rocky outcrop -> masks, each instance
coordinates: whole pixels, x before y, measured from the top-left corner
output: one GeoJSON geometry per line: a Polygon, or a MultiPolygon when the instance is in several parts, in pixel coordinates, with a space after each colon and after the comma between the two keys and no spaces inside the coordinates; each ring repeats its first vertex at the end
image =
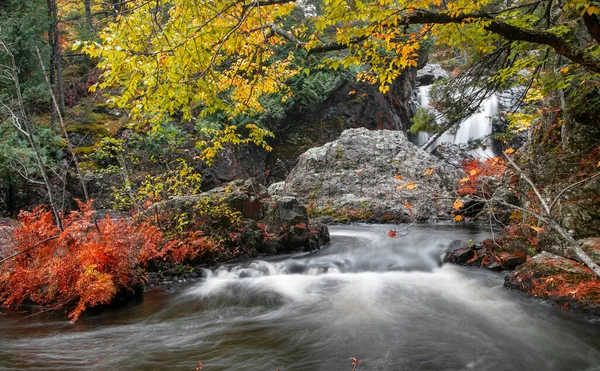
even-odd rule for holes
{"type": "Polygon", "coordinates": [[[436,81],[440,79],[449,77],[448,73],[438,64],[427,64],[421,69],[417,71],[417,80],[420,86],[424,86],[433,84],[436,81]]]}
{"type": "Polygon", "coordinates": [[[372,131],[361,128],[345,130],[339,138],[320,147],[310,149],[299,157],[297,164],[286,179],[285,184],[272,185],[271,190],[272,194],[285,194],[299,196],[311,205],[313,211],[322,216],[326,215],[347,217],[351,220],[396,221],[423,220],[434,217],[447,217],[452,210],[452,192],[460,178],[459,171],[452,166],[423,151],[410,143],[403,132],[386,130],[372,131]]]}
{"type": "Polygon", "coordinates": [[[553,301],[559,307],[596,315],[600,315],[600,282],[592,271],[583,265],[567,258],[544,252],[528,260],[505,278],[505,286],[510,288],[519,289],[533,296],[553,301]]]}
{"type": "MultiPolygon", "coordinates": [[[[232,210],[240,213],[242,218],[241,227],[227,232],[231,235],[236,236],[233,242],[237,246],[242,247],[252,256],[259,254],[274,254],[298,251],[312,251],[329,242],[329,233],[327,227],[318,223],[310,223],[306,207],[293,197],[287,196],[267,196],[264,186],[253,180],[246,181],[233,181],[224,186],[216,188],[198,195],[174,198],[155,205],[149,210],[149,214],[168,215],[185,215],[193,220],[198,212],[196,206],[204,201],[209,200],[216,205],[225,205],[232,210]]],[[[221,228],[224,221],[214,220],[214,228],[221,228]]]]}

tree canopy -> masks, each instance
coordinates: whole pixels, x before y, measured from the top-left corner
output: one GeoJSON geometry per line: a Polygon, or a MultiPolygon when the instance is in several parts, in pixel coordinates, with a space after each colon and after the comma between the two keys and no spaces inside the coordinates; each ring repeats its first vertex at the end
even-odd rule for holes
{"type": "Polygon", "coordinates": [[[99,35],[101,43],[86,43],[85,52],[100,59],[99,66],[105,70],[100,87],[115,92],[109,100],[118,106],[130,109],[134,117],[156,120],[168,115],[181,114],[186,119],[216,112],[226,112],[229,117],[256,112],[264,108],[260,97],[277,95],[284,102],[292,94],[285,81],[298,73],[311,73],[297,59],[308,60],[318,54],[326,53],[319,67],[336,68],[354,66],[360,68],[356,78],[378,85],[383,93],[403,69],[415,66],[425,40],[431,38],[441,49],[466,51],[469,62],[495,60],[486,67],[496,67],[485,81],[499,86],[509,81],[522,83],[551,60],[560,59],[562,77],[575,74],[583,83],[600,71],[600,8],[593,2],[586,0],[553,1],[435,0],[327,0],[318,3],[290,0],[215,0],[133,0],[99,35]],[[567,62],[584,68],[568,69],[567,62]]]}

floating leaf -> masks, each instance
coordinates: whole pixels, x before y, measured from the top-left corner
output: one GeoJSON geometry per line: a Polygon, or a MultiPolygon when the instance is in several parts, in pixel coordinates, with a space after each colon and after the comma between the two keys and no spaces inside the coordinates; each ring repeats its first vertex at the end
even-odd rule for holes
{"type": "Polygon", "coordinates": [[[397,236],[397,231],[392,229],[388,231],[387,234],[390,238],[393,238],[397,236]]]}

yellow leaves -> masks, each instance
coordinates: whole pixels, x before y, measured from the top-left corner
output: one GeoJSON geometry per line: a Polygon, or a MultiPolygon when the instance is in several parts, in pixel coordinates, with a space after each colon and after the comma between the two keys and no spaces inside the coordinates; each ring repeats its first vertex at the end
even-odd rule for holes
{"type": "Polygon", "coordinates": [[[456,215],[454,218],[455,222],[457,222],[461,220],[462,220],[463,217],[460,215],[456,215]]]}
{"type": "Polygon", "coordinates": [[[477,170],[473,169],[469,171],[469,175],[471,176],[475,176],[477,174],[477,170]]]}
{"type": "MultiPolygon", "coordinates": [[[[154,10],[155,5],[133,1],[131,10],[125,13],[98,34],[103,44],[87,43],[82,50],[90,56],[100,58],[99,67],[103,69],[102,82],[99,87],[113,90],[117,92],[110,98],[116,106],[129,109],[133,118],[145,118],[150,121],[157,122],[172,114],[182,112],[185,119],[191,119],[192,112],[201,110],[201,115],[223,112],[230,118],[242,114],[252,114],[264,109],[259,99],[264,95],[280,93],[284,101],[290,97],[285,81],[299,72],[292,67],[293,53],[277,57],[273,47],[282,43],[278,38],[265,39],[261,24],[277,24],[278,17],[286,16],[294,9],[294,3],[269,7],[268,11],[260,12],[253,6],[241,21],[238,15],[243,13],[245,2],[219,1],[209,6],[198,7],[196,2],[188,0],[168,0],[163,3],[168,9],[168,16],[154,10]]],[[[80,47],[81,43],[75,43],[74,48],[80,47]]]]}
{"type": "Polygon", "coordinates": [[[221,130],[209,129],[203,129],[202,132],[211,139],[207,141],[201,141],[197,143],[197,146],[201,151],[200,159],[210,166],[213,162],[218,152],[223,149],[223,144],[230,143],[235,145],[253,143],[269,152],[273,149],[266,143],[266,137],[273,137],[273,134],[269,131],[261,128],[254,124],[249,124],[245,127],[248,131],[247,135],[243,135],[238,132],[236,126],[230,125],[221,130]]]}
{"type": "Polygon", "coordinates": [[[425,171],[423,175],[425,176],[429,176],[430,175],[434,172],[435,168],[430,168],[432,169],[427,169],[429,170],[425,171]]]}
{"type": "Polygon", "coordinates": [[[516,151],[512,148],[509,148],[505,150],[504,153],[507,154],[511,154],[515,152],[516,151]]]}
{"type": "Polygon", "coordinates": [[[353,95],[357,92],[355,90],[351,90],[348,94],[349,95],[353,95]]]}
{"type": "Polygon", "coordinates": [[[567,73],[569,71],[569,67],[567,66],[561,69],[560,70],[561,73],[567,73]]]}
{"type": "Polygon", "coordinates": [[[599,14],[600,12],[600,7],[594,5],[590,5],[587,9],[586,11],[588,15],[599,14]]]}
{"type": "Polygon", "coordinates": [[[412,206],[407,202],[405,202],[404,205],[405,209],[406,207],[412,214],[412,206]]]}
{"type": "Polygon", "coordinates": [[[463,202],[459,199],[456,199],[453,204],[453,209],[457,210],[464,206],[463,202]]]}
{"type": "Polygon", "coordinates": [[[459,183],[465,183],[469,181],[469,178],[467,177],[463,178],[462,177],[459,181],[459,183]]]}
{"type": "Polygon", "coordinates": [[[544,231],[544,228],[534,226],[530,225],[529,226],[530,228],[535,231],[538,232],[544,231]]]}

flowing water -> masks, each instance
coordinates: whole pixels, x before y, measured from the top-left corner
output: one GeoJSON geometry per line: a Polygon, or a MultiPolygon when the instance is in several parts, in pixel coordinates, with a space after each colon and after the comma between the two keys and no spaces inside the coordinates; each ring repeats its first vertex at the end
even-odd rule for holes
{"type": "Polygon", "coordinates": [[[332,243],[318,252],[284,257],[266,261],[256,260],[228,265],[211,272],[206,279],[175,292],[149,291],[142,303],[100,313],[84,315],[75,325],[58,316],[46,317],[11,314],[0,316],[0,369],[81,370],[194,370],[198,361],[202,361],[205,370],[352,370],[351,357],[362,359],[356,370],[600,370],[600,324],[561,312],[551,306],[502,288],[503,274],[449,265],[439,266],[440,255],[453,239],[482,240],[488,233],[473,227],[425,224],[412,227],[406,236],[391,238],[387,236],[388,226],[363,226],[331,227],[332,243]]]}
{"type": "MultiPolygon", "coordinates": [[[[469,151],[473,156],[485,158],[493,157],[496,155],[492,149],[490,137],[492,133],[492,119],[499,114],[499,104],[498,99],[494,94],[482,103],[480,111],[474,114],[461,123],[455,132],[448,131],[440,136],[428,149],[432,150],[442,143],[463,144],[467,144],[473,140],[481,140],[485,146],[469,151]]],[[[417,101],[421,107],[428,107],[430,102],[430,91],[431,85],[419,87],[417,94],[417,101]]],[[[417,137],[417,145],[421,146],[427,142],[431,134],[424,132],[420,132],[417,137]]]]}

